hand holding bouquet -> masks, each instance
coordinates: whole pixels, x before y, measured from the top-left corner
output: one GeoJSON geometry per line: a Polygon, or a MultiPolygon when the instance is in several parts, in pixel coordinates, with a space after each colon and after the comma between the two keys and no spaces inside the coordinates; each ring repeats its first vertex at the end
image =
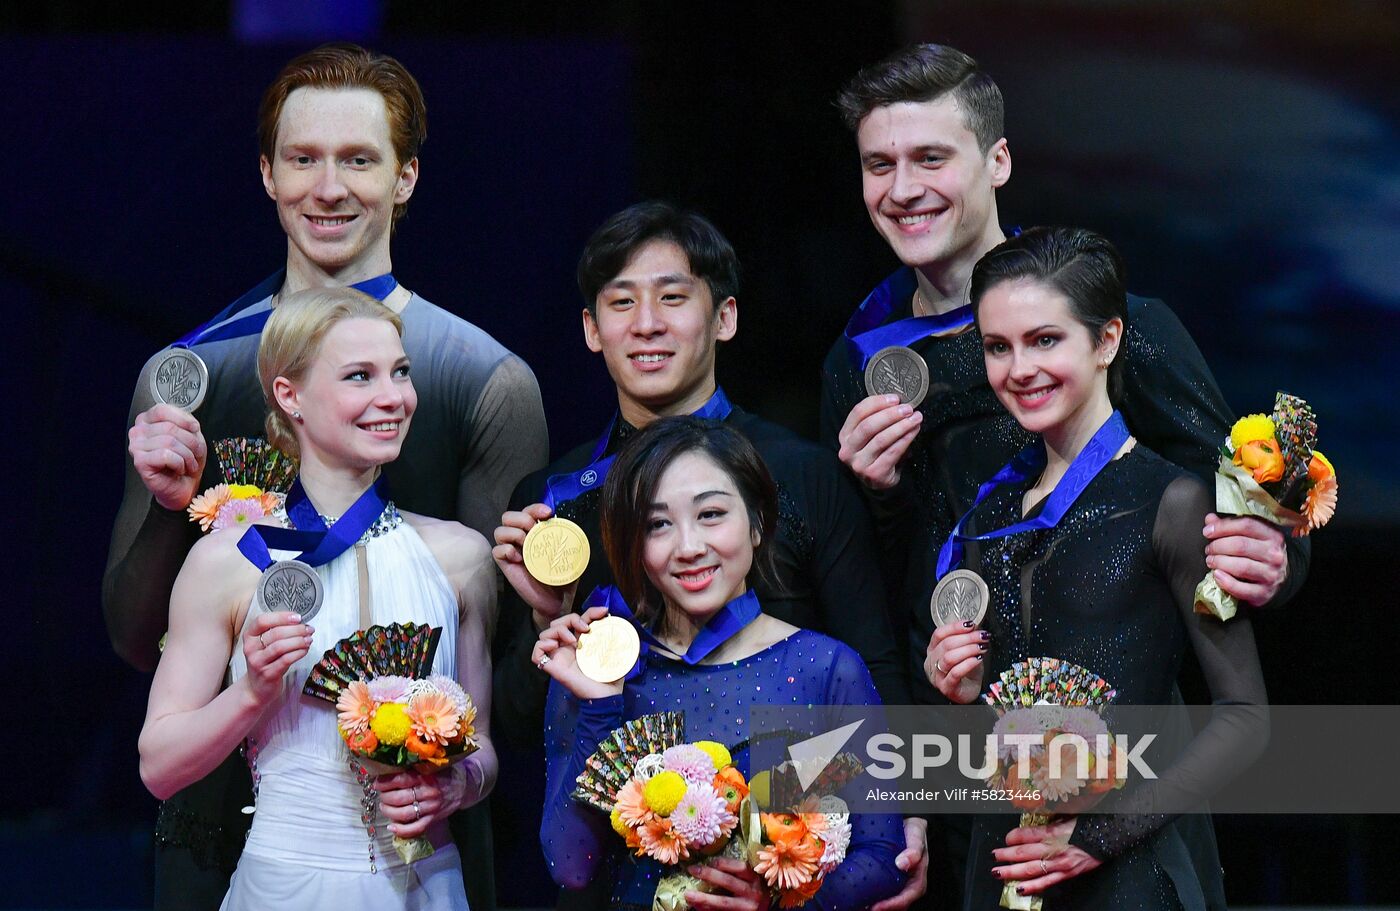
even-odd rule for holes
{"type": "MultiPolygon", "coordinates": [[[[1107,792],[1124,787],[1126,768],[1101,713],[1116,693],[1103,678],[1082,667],[1051,657],[1034,657],[1009,667],[989,689],[984,699],[999,715],[993,730],[997,751],[995,766],[987,779],[990,786],[1011,792],[1011,802],[1022,811],[1019,827],[1046,826],[1054,815],[1086,812],[1107,792]]],[[[1004,882],[1000,904],[1004,908],[1038,911],[1044,906],[1040,895],[1024,896],[1016,891],[1017,881],[1004,882]]]]}
{"type": "MultiPolygon", "coordinates": [[[[1332,464],[1316,449],[1317,425],[1311,407],[1302,399],[1279,391],[1272,415],[1250,414],[1235,423],[1221,451],[1220,463],[1216,476],[1216,511],[1223,515],[1254,516],[1292,530],[1292,535],[1303,536],[1327,523],[1335,513],[1338,484],[1332,464]]],[[[1195,588],[1195,612],[1212,615],[1228,621],[1238,610],[1237,600],[1220,589],[1211,572],[1195,588]]]]}
{"type": "MultiPolygon", "coordinates": [[[[313,669],[303,689],[303,693],[335,704],[338,715],[338,730],[350,753],[351,763],[364,792],[362,820],[372,838],[376,834],[374,777],[412,769],[424,775],[434,774],[479,749],[474,736],[475,708],[470,697],[453,678],[430,673],[442,628],[396,623],[387,627],[373,626],[338,642],[313,669]]],[[[407,863],[432,855],[434,849],[426,838],[403,839],[394,836],[395,849],[407,863]]]]}

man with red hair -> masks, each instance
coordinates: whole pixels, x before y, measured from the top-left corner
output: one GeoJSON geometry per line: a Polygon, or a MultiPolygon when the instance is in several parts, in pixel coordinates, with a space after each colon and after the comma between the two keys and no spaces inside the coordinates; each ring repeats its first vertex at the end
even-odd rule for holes
{"type": "MultiPolygon", "coordinates": [[[[266,412],[255,367],[261,324],[281,297],[307,288],[349,285],[373,295],[400,314],[420,405],[399,459],[384,468],[395,502],[407,510],[460,521],[490,536],[516,482],[547,460],[547,435],[538,387],[530,368],[486,333],[399,284],[391,272],[390,239],[418,184],[420,148],[426,135],[426,112],[419,84],[398,61],[353,45],[332,43],[291,60],[265,92],[259,114],[260,170],[288,243],[285,266],[178,343],[208,366],[207,390],[194,414],[153,398],[150,376],[170,349],[155,354],[142,371],[132,402],[125,493],[114,528],[103,588],[104,614],[115,651],[139,670],[154,668],[175,575],[200,532],[184,512],[197,492],[219,482],[219,466],[208,458],[209,440],[261,436],[266,412]]],[[[156,907],[218,908],[239,854],[248,818],[239,811],[253,803],[245,761],[233,755],[212,776],[163,803],[157,825],[156,907]]],[[[470,850],[462,851],[469,900],[474,911],[494,908],[489,820],[483,803],[454,818],[455,829],[469,831],[470,850]]],[[[493,782],[472,782],[485,795],[493,782]]]]}

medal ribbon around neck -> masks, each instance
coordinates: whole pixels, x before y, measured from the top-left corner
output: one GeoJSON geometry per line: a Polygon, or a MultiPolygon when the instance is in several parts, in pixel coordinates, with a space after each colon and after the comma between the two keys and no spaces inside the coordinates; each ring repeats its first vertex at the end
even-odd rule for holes
{"type": "Polygon", "coordinates": [[[973,323],[973,310],[969,304],[944,313],[917,317],[909,317],[885,324],[897,301],[912,298],[917,288],[915,270],[906,267],[896,271],[872,291],[849,320],[844,332],[850,358],[859,370],[863,370],[872,355],[889,346],[908,346],[930,336],[962,329],[973,323]]]}
{"type": "Polygon", "coordinates": [[[257,525],[250,526],[237,545],[241,553],[260,570],[265,570],[274,563],[269,550],[297,551],[295,559],[313,567],[328,563],[355,545],[372,526],[386,508],[388,489],[385,479],[381,476],[350,507],[341,518],[328,528],[307,496],[299,478],[294,483],[286,499],[287,513],[293,529],[257,525]]]}
{"type": "MultiPolygon", "coordinates": [[[[546,489],[542,502],[554,511],[558,503],[572,500],[587,491],[601,486],[611,467],[616,455],[603,458],[620,416],[616,413],[598,441],[586,467],[578,471],[550,476],[546,481],[546,489]]],[[[721,388],[717,387],[715,393],[698,409],[690,414],[695,417],[724,421],[732,411],[732,405],[721,388]]]]}
{"type": "MultiPolygon", "coordinates": [[[[755,593],[751,587],[741,595],[725,604],[705,625],[697,634],[681,659],[687,665],[694,666],[699,664],[723,644],[759,616],[762,608],[755,593]]],[[[624,679],[632,680],[640,675],[647,655],[652,646],[670,651],[632,612],[615,585],[597,586],[587,598],[581,611],[597,606],[607,606],[611,615],[625,618],[637,629],[641,642],[641,650],[637,661],[624,679]]]]}
{"type": "Polygon", "coordinates": [[[1130,434],[1121,413],[1115,410],[1075,458],[1045,501],[1043,509],[1036,516],[995,531],[970,536],[963,533],[964,526],[979,504],[998,486],[1008,483],[1019,483],[1040,473],[1047,463],[1043,442],[1037,441],[1030,444],[988,481],[980,486],[972,507],[961,517],[940,550],[936,570],[936,578],[940,579],[962,561],[965,541],[983,541],[1012,535],[1023,531],[1055,527],[1093,480],[1112,460],[1128,439],[1130,434]]]}
{"type": "MultiPolygon", "coordinates": [[[[284,268],[276,272],[240,297],[210,320],[173,343],[171,348],[189,348],[193,345],[259,334],[270,316],[270,309],[225,322],[241,310],[271,296],[281,288],[287,275],[284,268]]],[[[390,272],[348,286],[382,301],[397,287],[397,282],[390,272]]]]}

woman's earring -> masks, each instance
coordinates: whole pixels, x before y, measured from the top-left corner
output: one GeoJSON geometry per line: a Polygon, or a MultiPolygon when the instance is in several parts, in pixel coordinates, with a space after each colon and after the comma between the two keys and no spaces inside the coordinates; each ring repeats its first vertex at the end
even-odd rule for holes
{"type": "Polygon", "coordinates": [[[294,411],[291,415],[293,419],[299,423],[303,420],[300,411],[294,411]]]}

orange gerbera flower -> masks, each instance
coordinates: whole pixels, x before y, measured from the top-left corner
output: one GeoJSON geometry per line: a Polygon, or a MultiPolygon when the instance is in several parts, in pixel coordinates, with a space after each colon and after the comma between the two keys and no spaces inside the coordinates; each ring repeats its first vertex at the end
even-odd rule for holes
{"type": "Polygon", "coordinates": [[[765,838],[772,842],[799,840],[807,836],[808,831],[801,817],[793,814],[785,813],[778,813],[770,814],[760,814],[765,838]]]}
{"type": "Polygon", "coordinates": [[[662,817],[654,817],[638,829],[641,846],[648,855],[665,865],[673,865],[689,857],[689,853],[684,841],[674,830],[670,820],[662,817]]]}
{"type": "Polygon", "coordinates": [[[450,698],[441,692],[421,692],[409,700],[407,714],[412,724],[412,731],[426,742],[435,743],[447,742],[457,735],[459,717],[455,706],[450,698]]]}
{"type": "Polygon", "coordinates": [[[1303,507],[1303,513],[1307,520],[1306,529],[1301,528],[1296,531],[1302,535],[1327,523],[1334,515],[1337,503],[1338,483],[1335,475],[1328,475],[1315,482],[1309,491],[1303,507]]]}
{"type": "Polygon", "coordinates": [[[262,505],[265,514],[270,515],[282,505],[282,499],[278,494],[269,492],[260,494],[258,498],[262,505]]]}
{"type": "Polygon", "coordinates": [[[783,890],[795,889],[810,882],[817,872],[823,851],[820,841],[814,837],[775,841],[759,849],[755,871],[763,875],[769,886],[783,890]]]}
{"type": "Polygon", "coordinates": [[[361,733],[368,730],[376,708],[376,702],[370,697],[367,683],[358,680],[352,682],[340,693],[336,706],[338,713],[338,723],[344,731],[352,733],[361,733]]]}
{"type": "Polygon", "coordinates": [[[655,817],[645,801],[640,783],[635,778],[628,781],[619,791],[616,798],[616,806],[624,822],[631,826],[639,826],[645,824],[655,817]]]}
{"type": "Polygon", "coordinates": [[[229,486],[225,483],[220,483],[194,498],[187,508],[192,520],[198,522],[203,532],[208,532],[220,509],[230,498],[229,486]]]}

